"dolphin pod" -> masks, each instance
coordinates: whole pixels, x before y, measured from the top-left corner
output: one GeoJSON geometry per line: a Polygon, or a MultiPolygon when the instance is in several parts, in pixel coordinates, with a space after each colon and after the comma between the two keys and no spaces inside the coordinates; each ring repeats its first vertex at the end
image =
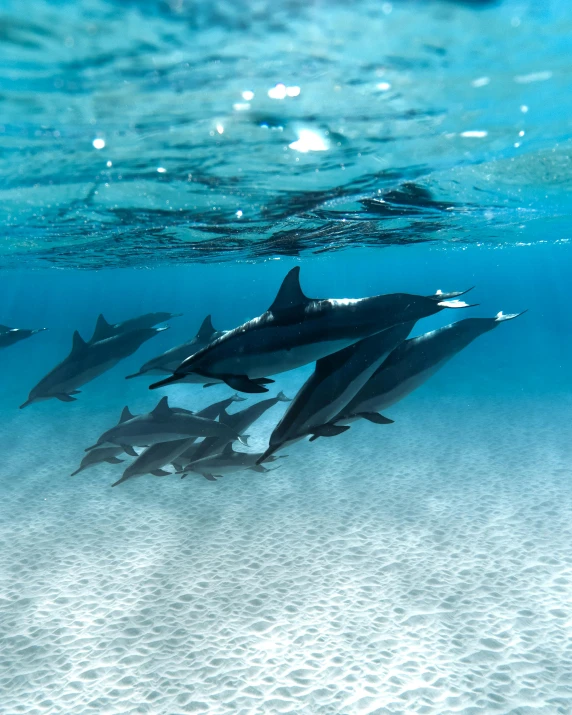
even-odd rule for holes
{"type": "MultiPolygon", "coordinates": [[[[166,378],[149,386],[154,389],[175,383],[226,384],[239,392],[262,393],[275,381],[270,377],[315,362],[314,369],[292,400],[281,393],[229,412],[233,403],[246,400],[236,393],[196,411],[171,405],[164,395],[150,412],[135,415],[125,406],[117,424],[105,430],[87,451],[73,475],[100,464],[120,464],[134,456],[112,487],[146,474],[157,476],[197,474],[212,482],[228,474],[248,470],[263,473],[273,471],[263,465],[284,457],[274,454],[297,441],[338,436],[359,419],[382,425],[394,423],[385,411],[414,391],[478,337],[523,314],[498,314],[492,318],[467,318],[409,339],[416,322],[444,310],[474,307],[459,298],[469,291],[423,295],[397,293],[357,299],[309,298],[301,290],[298,267],[287,273],[269,310],[228,332],[214,329],[210,314],[204,319],[195,336],[145,362],[130,378],[148,374],[167,374],[166,378]],[[279,414],[264,451],[247,452],[234,449],[237,442],[248,448],[246,431],[271,408],[279,414]]],[[[34,386],[22,407],[39,400],[74,401],[81,387],[132,354],[145,342],[167,328],[154,326],[178,315],[169,313],[151,313],[111,325],[100,313],[91,339],[85,342],[76,330],[70,354],[34,386]]],[[[0,326],[0,347],[35,333],[0,326]],[[25,335],[1,340],[15,331],[25,335]]]]}
{"type": "Polygon", "coordinates": [[[74,332],[71,350],[67,357],[49,372],[31,391],[27,400],[19,407],[23,408],[35,402],[52,398],[65,402],[73,402],[79,392],[78,388],[91,381],[113,367],[121,360],[133,354],[142,344],[168,328],[141,328],[91,343],[85,342],[77,331],[74,332]]]}
{"type": "MultiPolygon", "coordinates": [[[[30,391],[28,399],[20,406],[21,409],[35,402],[54,398],[64,402],[73,402],[79,392],[78,388],[98,377],[135,352],[149,339],[168,329],[168,327],[156,328],[152,326],[178,315],[170,313],[150,313],[113,325],[109,324],[101,314],[98,316],[93,334],[89,341],[85,341],[77,330],[73,333],[71,350],[67,357],[57,365],[30,391]]],[[[31,335],[36,331],[25,331],[31,335]]],[[[2,334],[0,327],[0,346],[2,334]]]]}
{"type": "Polygon", "coordinates": [[[267,392],[266,384],[273,382],[268,376],[291,370],[326,357],[356,342],[397,324],[433,315],[446,308],[469,308],[467,303],[455,299],[468,291],[422,296],[399,293],[359,299],[309,299],[302,291],[299,280],[299,267],[295,267],[287,274],[272,305],[265,313],[226,333],[182,362],[172,376],[151,385],[151,390],[178,381],[193,373],[214,382],[221,381],[240,392],[267,392]]]}

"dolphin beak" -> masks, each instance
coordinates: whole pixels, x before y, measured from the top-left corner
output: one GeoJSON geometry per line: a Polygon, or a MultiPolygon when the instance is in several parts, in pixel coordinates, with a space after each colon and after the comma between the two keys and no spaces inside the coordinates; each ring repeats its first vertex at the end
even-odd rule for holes
{"type": "Polygon", "coordinates": [[[34,401],[33,399],[29,399],[24,402],[24,403],[20,405],[19,409],[22,409],[33,403],[34,401]]]}

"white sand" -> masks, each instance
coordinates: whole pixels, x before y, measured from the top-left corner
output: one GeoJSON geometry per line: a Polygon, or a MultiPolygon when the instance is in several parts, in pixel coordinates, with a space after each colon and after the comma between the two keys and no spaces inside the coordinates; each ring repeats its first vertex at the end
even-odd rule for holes
{"type": "MultiPolygon", "coordinates": [[[[449,392],[446,397],[424,389],[391,411],[395,425],[358,424],[341,437],[291,446],[280,470],[268,475],[247,472],[212,483],[200,478],[138,478],[111,490],[122,466],[102,465],[70,479],[67,475],[78,466],[82,450],[97,433],[103,415],[92,415],[88,424],[76,417],[90,411],[90,402],[58,406],[48,426],[44,406],[25,419],[30,432],[6,458],[1,480],[0,565],[0,712],[4,714],[111,714],[255,713],[307,715],[488,713],[550,715],[572,713],[572,563],[571,400],[480,396],[449,392]]],[[[252,431],[254,448],[261,447],[281,408],[273,408],[252,431]]],[[[22,429],[23,419],[17,414],[4,430],[22,429]]],[[[291,393],[294,382],[289,376],[278,384],[291,393]]],[[[211,402],[223,398],[225,389],[213,389],[211,402]]]]}

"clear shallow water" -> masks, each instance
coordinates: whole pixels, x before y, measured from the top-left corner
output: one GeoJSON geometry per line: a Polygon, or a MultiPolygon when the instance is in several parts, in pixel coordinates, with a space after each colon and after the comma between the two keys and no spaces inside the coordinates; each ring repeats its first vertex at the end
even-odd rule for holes
{"type": "MultiPolygon", "coordinates": [[[[7,713],[285,713],[310,715],[486,713],[566,715],[572,710],[571,391],[569,97],[570,12],[565,3],[442,3],[344,4],[160,3],[50,3],[2,4],[1,115],[2,324],[50,330],[1,351],[0,416],[0,713],[7,713]],[[446,311],[416,324],[413,336],[466,317],[529,310],[525,315],[479,338],[417,391],[385,412],[396,423],[382,427],[362,420],[337,438],[292,444],[274,474],[241,473],[218,480],[141,477],[111,489],[125,465],[102,464],[71,479],[88,445],[117,420],[126,403],[135,414],[151,409],[163,394],[175,405],[197,410],[231,394],[229,388],[177,385],[149,393],[150,379],[124,380],[152,356],[191,337],[209,312],[217,329],[228,329],[266,310],[286,272],[297,264],[308,296],[357,297],[400,291],[423,294],[474,287],[471,311],[446,311]],[[88,339],[100,311],[113,323],[156,309],[184,314],[130,357],[84,388],[74,404],[51,400],[17,410],[34,384],[69,351],[74,329],[88,339]],[[267,95],[280,82],[301,92],[281,100],[267,95]]],[[[249,429],[251,450],[263,450],[285,406],[277,404],[249,429]]],[[[270,393],[294,396],[313,368],[309,365],[277,376],[270,393]]]]}
{"type": "Polygon", "coordinates": [[[23,257],[41,264],[94,267],[301,254],[358,245],[381,245],[422,241],[510,243],[569,239],[570,130],[571,15],[566,1],[485,3],[346,3],[154,2],[42,3],[3,2],[1,77],[3,146],[1,207],[5,238],[0,259],[5,266],[18,265],[23,257]]]}

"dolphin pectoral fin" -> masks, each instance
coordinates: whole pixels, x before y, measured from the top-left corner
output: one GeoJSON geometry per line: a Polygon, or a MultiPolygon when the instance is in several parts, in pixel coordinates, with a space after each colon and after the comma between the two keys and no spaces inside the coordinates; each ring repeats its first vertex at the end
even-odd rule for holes
{"type": "Polygon", "coordinates": [[[131,456],[136,457],[138,456],[137,452],[134,450],[133,446],[129,445],[120,445],[122,448],[124,452],[131,456]]]}
{"type": "Polygon", "coordinates": [[[450,300],[443,300],[438,302],[437,304],[439,307],[453,309],[458,309],[476,307],[479,305],[477,304],[469,304],[463,301],[455,299],[450,300]]]}
{"type": "Polygon", "coordinates": [[[259,473],[266,473],[272,471],[261,464],[258,464],[248,468],[251,472],[252,471],[259,473]]]}
{"type": "Polygon", "coordinates": [[[268,389],[256,381],[250,379],[245,375],[225,375],[220,378],[230,387],[240,392],[251,393],[259,393],[268,392],[268,389]]]}
{"type": "Polygon", "coordinates": [[[313,441],[319,437],[331,437],[336,436],[350,429],[350,426],[339,426],[332,424],[325,424],[312,429],[312,435],[309,441],[313,441]]]}
{"type": "Polygon", "coordinates": [[[394,423],[394,420],[389,419],[378,413],[374,412],[361,412],[356,415],[375,424],[390,424],[394,423]]]}
{"type": "Polygon", "coordinates": [[[153,470],[149,473],[151,474],[158,477],[169,476],[171,473],[165,470],[159,469],[155,470],[153,470]]]}
{"type": "Polygon", "coordinates": [[[111,457],[105,460],[107,463],[114,464],[118,464],[123,462],[125,460],[120,459],[116,457],[111,457]]]}
{"type": "Polygon", "coordinates": [[[216,476],[211,474],[202,474],[202,475],[206,480],[211,481],[216,481],[216,476]]]}
{"type": "Polygon", "coordinates": [[[60,393],[54,396],[59,400],[63,402],[71,402],[76,401],[76,398],[72,397],[70,394],[60,393]]]}
{"type": "Polygon", "coordinates": [[[203,388],[211,387],[216,385],[218,384],[222,384],[219,382],[211,382],[203,384],[203,388]]]}

